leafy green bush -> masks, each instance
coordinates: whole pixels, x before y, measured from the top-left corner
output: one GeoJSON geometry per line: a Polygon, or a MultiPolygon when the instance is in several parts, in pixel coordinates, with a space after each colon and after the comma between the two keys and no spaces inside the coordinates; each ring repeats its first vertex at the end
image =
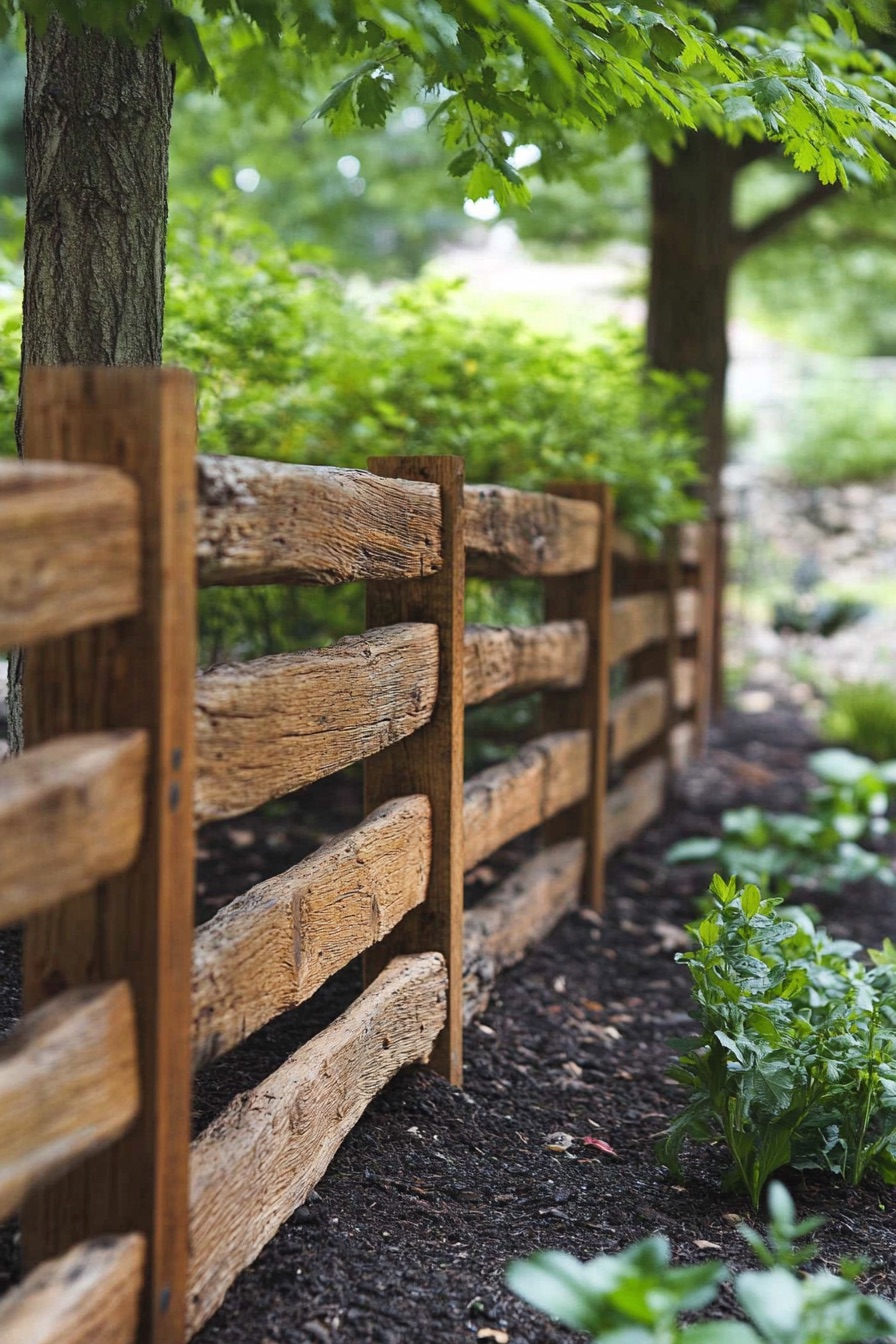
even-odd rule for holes
{"type": "Polygon", "coordinates": [[[831,694],[821,727],[823,735],[831,741],[840,743],[875,760],[890,760],[896,757],[896,690],[887,683],[870,683],[841,684],[831,694]]]}
{"type": "Polygon", "coordinates": [[[842,376],[819,379],[811,401],[803,409],[802,423],[783,463],[791,477],[798,483],[809,487],[878,480],[896,474],[896,411],[888,387],[870,381],[858,380],[844,372],[842,376]]]}
{"type": "Polygon", "coordinates": [[[714,1301],[729,1272],[719,1260],[687,1267],[672,1266],[669,1243],[663,1236],[643,1240],[614,1255],[602,1255],[584,1265],[566,1253],[542,1252],[508,1266],[507,1283],[518,1296],[571,1328],[584,1331],[598,1344],[858,1344],[896,1330],[896,1308],[883,1298],[863,1295],[853,1282],[862,1266],[842,1261],[839,1276],[826,1271],[803,1275],[796,1271],[817,1253],[815,1245],[800,1245],[824,1220],[812,1218],[796,1223],[794,1204],[784,1186],[774,1182],[769,1191],[768,1241],[746,1225],[739,1229],[754,1251],[763,1269],[734,1275],[734,1292],[748,1322],[734,1321],[680,1324],[682,1313],[702,1310],[714,1301]]]}
{"type": "Polygon", "coordinates": [[[711,886],[712,907],[704,919],[688,928],[698,942],[696,950],[676,955],[690,970],[699,1037],[676,1043],[684,1050],[669,1074],[688,1089],[689,1099],[659,1148],[660,1157],[676,1173],[681,1147],[687,1138],[700,1143],[724,1140],[733,1161],[728,1183],[743,1185],[756,1207],[765,1182],[781,1167],[822,1168],[856,1185],[870,1169],[896,1184],[896,948],[887,940],[882,951],[870,953],[871,966],[855,957],[860,945],[832,939],[799,909],[777,912],[778,900],[763,897],[755,884],[741,887],[716,875],[711,886]]]}
{"type": "Polygon", "coordinates": [[[808,764],[823,783],[809,795],[810,815],[767,812],[755,805],[725,811],[721,817],[722,837],[689,837],[671,846],[664,857],[669,864],[705,862],[711,859],[722,869],[785,897],[795,884],[805,889],[837,890],[842,884],[872,877],[888,885],[896,885],[896,874],[888,857],[865,848],[858,841],[888,834],[892,827],[887,815],[896,784],[896,759],[879,764],[845,750],[834,748],[812,754],[808,764]]]}

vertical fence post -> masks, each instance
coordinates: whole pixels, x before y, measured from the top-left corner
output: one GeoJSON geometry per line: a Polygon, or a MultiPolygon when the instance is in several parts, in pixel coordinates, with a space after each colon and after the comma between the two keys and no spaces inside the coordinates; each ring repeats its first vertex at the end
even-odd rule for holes
{"type": "Polygon", "coordinates": [[[592,570],[571,576],[545,579],[545,619],[550,620],[582,619],[588,627],[588,663],[585,681],[578,691],[544,692],[542,722],[546,732],[586,728],[592,737],[591,780],[589,794],[582,804],[550,820],[545,827],[546,843],[554,843],[584,834],[587,844],[583,899],[597,911],[604,906],[605,832],[605,805],[607,786],[610,720],[609,670],[612,575],[613,498],[610,488],[604,484],[573,483],[548,486],[547,493],[596,502],[600,511],[600,538],[597,564],[592,570]]]}
{"type": "Polygon", "coordinates": [[[367,626],[371,628],[403,622],[433,622],[439,626],[439,687],[431,722],[416,732],[365,762],[365,807],[367,812],[392,798],[415,793],[427,794],[432,806],[432,861],[426,902],[409,913],[392,933],[365,956],[365,978],[372,979],[396,954],[441,951],[447,963],[449,980],[447,1024],[435,1043],[430,1065],[456,1085],[462,1085],[463,987],[463,749],[464,703],[463,664],[465,561],[463,522],[464,460],[458,456],[376,457],[369,460],[370,471],[390,478],[432,482],[440,487],[442,507],[442,567],[432,576],[393,582],[370,582],[367,586],[367,626]]]}
{"type": "Polygon", "coordinates": [[[138,481],[141,497],[143,606],[137,616],[29,650],[24,687],[26,748],[64,733],[141,726],[151,735],[144,834],[137,861],[126,873],[26,923],[23,979],[28,1010],[69,987],[89,982],[129,980],[136,1006],[142,1106],[136,1124],[118,1144],[93,1158],[30,1200],[22,1216],[26,1258],[31,1265],[89,1236],[140,1231],[147,1237],[147,1271],[139,1337],[142,1344],[184,1344],[190,1121],[190,984],[194,873],[192,811],[195,644],[195,395],[192,377],[176,368],[28,369],[25,388],[25,445],[27,458],[116,466],[138,481]]]}

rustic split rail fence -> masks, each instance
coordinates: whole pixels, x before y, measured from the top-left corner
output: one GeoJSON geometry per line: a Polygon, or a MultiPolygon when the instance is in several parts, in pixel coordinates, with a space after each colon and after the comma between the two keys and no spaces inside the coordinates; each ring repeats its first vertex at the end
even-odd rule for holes
{"type": "Polygon", "coordinates": [[[214,1313],[235,1278],[311,1191],[371,1099],[402,1066],[427,1059],[456,1084],[462,1080],[462,1026],[486,1003],[493,981],[582,897],[601,908],[605,861],[662,810],[669,772],[698,747],[707,722],[713,539],[701,526],[682,529],[657,560],[614,526],[610,491],[581,483],[537,494],[465,483],[460,457],[375,458],[366,472],[217,457],[197,458],[193,380],[177,369],[29,370],[25,403],[26,460],[0,469],[0,646],[26,645],[25,752],[0,770],[0,923],[24,922],[24,1016],[0,1054],[0,1218],[21,1209],[28,1277],[0,1303],[3,1344],[181,1344],[214,1313]],[[193,935],[194,826],[243,813],[365,759],[365,821],[281,875],[252,888],[193,935]],[[335,584],[366,581],[368,631],[328,647],[196,672],[196,585],[335,584]],[[189,1144],[191,1075],[310,994],[361,953],[367,988],[349,1009],[189,1144]],[[509,759],[464,781],[464,707],[535,691],[543,692],[542,734],[509,759]],[[536,578],[544,583],[544,623],[519,629],[464,626],[465,576],[536,578]],[[510,840],[542,826],[545,846],[465,914],[463,876],[510,840]]]}

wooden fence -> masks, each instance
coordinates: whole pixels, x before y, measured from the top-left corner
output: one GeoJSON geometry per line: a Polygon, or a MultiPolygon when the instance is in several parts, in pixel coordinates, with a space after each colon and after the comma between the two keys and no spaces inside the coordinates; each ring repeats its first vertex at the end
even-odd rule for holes
{"type": "Polygon", "coordinates": [[[608,489],[578,484],[537,494],[464,483],[462,458],[374,458],[365,472],[231,458],[197,459],[193,382],[179,370],[29,370],[25,403],[26,462],[0,470],[0,645],[26,644],[25,753],[0,771],[0,922],[24,921],[25,1016],[0,1056],[0,1217],[21,1207],[28,1278],[0,1303],[3,1344],[181,1343],[213,1315],[234,1279],[310,1192],[371,1099],[403,1065],[425,1060],[460,1084],[463,1025],[486,1003],[493,981],[582,897],[601,908],[605,860],[662,810],[670,766],[697,748],[705,726],[713,539],[699,526],[682,530],[654,560],[614,526],[608,489]],[[243,813],[365,759],[365,820],[286,872],[240,895],[193,936],[194,825],[243,813]],[[335,584],[365,580],[368,631],[322,650],[279,655],[195,674],[196,585],[335,584]],[[190,1075],[296,1004],[362,953],[367,988],[346,1012],[189,1143],[190,1075]],[[504,762],[464,780],[464,707],[541,690],[541,734],[504,762]],[[465,576],[530,576],[544,583],[544,623],[514,629],[464,626],[465,576]],[[465,914],[463,876],[511,839],[542,826],[545,846],[465,914]]]}

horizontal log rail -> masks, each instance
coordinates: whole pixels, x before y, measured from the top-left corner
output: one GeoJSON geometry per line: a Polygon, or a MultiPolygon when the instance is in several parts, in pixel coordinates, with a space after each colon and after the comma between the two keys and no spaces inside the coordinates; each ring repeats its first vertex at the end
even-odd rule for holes
{"type": "Polygon", "coordinates": [[[25,1017],[6,1039],[0,1051],[0,1220],[16,1210],[31,1190],[120,1137],[134,1120],[139,1104],[134,1011],[129,986],[122,983],[107,986],[80,988],[62,993],[25,1017]]]}
{"type": "Polygon", "coordinates": [[[194,1069],[202,1067],[236,1045],[280,1013],[306,1000],[333,974],[385,936],[407,912],[425,900],[430,868],[432,826],[429,800],[421,795],[391,801],[371,814],[359,827],[334,838],[296,866],[239,896],[197,931],[193,950],[192,1043],[194,1069]]]}
{"type": "Polygon", "coordinates": [[[601,523],[600,510],[595,503],[540,493],[520,491],[504,487],[471,485],[464,488],[464,530],[467,574],[498,578],[510,575],[541,577],[581,573],[593,568],[597,562],[601,523]]]}
{"type": "Polygon", "coordinates": [[[690,522],[681,525],[678,531],[678,560],[681,565],[687,567],[696,567],[702,563],[706,523],[690,522]]]}
{"type": "Polygon", "coordinates": [[[612,758],[615,763],[619,763],[652,741],[661,734],[666,726],[669,708],[667,683],[662,678],[652,678],[639,683],[622,693],[612,704],[612,758]]]}
{"type": "Polygon", "coordinates": [[[665,758],[655,758],[628,773],[623,783],[608,793],[606,803],[607,826],[606,831],[606,851],[608,855],[631,841],[662,812],[665,802],[668,768],[665,758]]]}
{"type": "Polygon", "coordinates": [[[36,462],[6,462],[0,466],[0,649],[50,639],[134,614],[141,606],[141,549],[138,488],[131,478],[115,468],[36,462]]]}
{"type": "Polygon", "coordinates": [[[464,922],[464,1021],[466,1026],[486,1008],[494,983],[501,972],[521,960],[529,950],[544,938],[567,912],[577,905],[581,895],[586,849],[584,839],[575,839],[555,845],[522,865],[478,904],[466,912],[464,922]]]}
{"type": "Polygon", "coordinates": [[[145,1256],[145,1239],[138,1234],[114,1238],[108,1237],[79,1244],[62,1257],[44,1262],[19,1285],[0,1298],[0,1337],[4,1344],[135,1344],[145,1256]]]}
{"type": "Polygon", "coordinates": [[[147,735],[139,730],[65,736],[37,747],[6,763],[0,773],[0,925],[16,922],[129,868],[136,855],[143,829],[148,748],[147,735]]]}
{"type": "Polygon", "coordinates": [[[591,755],[590,736],[585,729],[546,735],[529,743],[508,761],[489,768],[467,781],[464,786],[464,867],[466,871],[519,835],[538,826],[565,809],[581,801],[589,792],[591,755]]]}
{"type": "Polygon", "coordinates": [[[613,527],[612,540],[612,552],[614,556],[630,561],[640,560],[646,558],[645,549],[640,541],[618,524],[613,527]]]}
{"type": "Polygon", "coordinates": [[[476,705],[500,695],[519,695],[542,689],[573,689],[582,685],[586,672],[588,656],[588,633],[585,621],[553,621],[530,627],[493,627],[474,625],[466,626],[464,638],[464,699],[467,706],[476,705]]]}
{"type": "Polygon", "coordinates": [[[188,1336],[194,1334],[219,1306],[235,1277],[256,1258],[272,1235],[315,1188],[341,1144],[375,1096],[401,1067],[426,1059],[446,1017],[447,976],[442,956],[432,953],[396,958],[342,1016],[309,1042],[254,1090],[238,1097],[194,1143],[191,1160],[190,1242],[191,1252],[188,1298],[188,1336]]]}
{"type": "Polygon", "coordinates": [[[438,631],[434,625],[402,624],[343,639],[330,648],[304,653],[275,655],[241,664],[220,667],[198,675],[196,705],[197,775],[194,819],[199,823],[235,816],[344,768],[413,733],[431,718],[438,686],[438,631]]]}
{"type": "Polygon", "coordinates": [[[441,566],[441,509],[438,486],[423,482],[384,479],[366,471],[320,466],[295,465],[240,457],[201,456],[197,459],[199,496],[197,543],[200,582],[203,586],[278,583],[307,584],[337,584],[351,581],[414,578],[434,573],[441,566]]]}
{"type": "Polygon", "coordinates": [[[666,594],[662,592],[653,592],[615,599],[612,604],[611,615],[610,662],[615,663],[631,656],[643,648],[666,639],[669,631],[669,612],[666,594]]]}
{"type": "Polygon", "coordinates": [[[675,598],[676,626],[677,634],[682,638],[691,637],[699,633],[701,594],[697,588],[686,588],[679,591],[675,598]]]}
{"type": "Polygon", "coordinates": [[[674,672],[674,700],[675,708],[680,711],[687,711],[693,707],[697,698],[697,689],[698,667],[696,659],[688,658],[677,660],[674,672]]]}

